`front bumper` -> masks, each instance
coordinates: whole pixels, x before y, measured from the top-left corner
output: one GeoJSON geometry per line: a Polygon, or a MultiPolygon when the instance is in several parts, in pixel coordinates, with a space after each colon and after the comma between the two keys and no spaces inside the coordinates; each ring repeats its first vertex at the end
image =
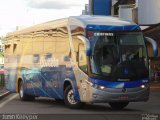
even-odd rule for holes
{"type": "Polygon", "coordinates": [[[108,88],[104,90],[95,89],[95,88],[90,86],[90,94],[88,98],[88,102],[94,103],[111,102],[116,102],[125,101],[130,102],[147,101],[149,98],[149,86],[148,86],[144,88],[139,87],[135,88],[116,88],[118,89],[112,88],[108,88]]]}

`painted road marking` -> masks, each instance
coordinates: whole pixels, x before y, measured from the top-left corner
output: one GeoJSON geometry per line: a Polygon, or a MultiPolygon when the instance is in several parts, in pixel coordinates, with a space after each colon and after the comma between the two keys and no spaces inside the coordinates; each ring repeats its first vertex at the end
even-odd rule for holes
{"type": "Polygon", "coordinates": [[[1,108],[9,102],[18,96],[18,94],[17,94],[13,96],[1,103],[0,104],[0,108],[1,108]]]}
{"type": "Polygon", "coordinates": [[[0,95],[0,98],[10,93],[8,92],[10,91],[7,92],[0,95]]]}

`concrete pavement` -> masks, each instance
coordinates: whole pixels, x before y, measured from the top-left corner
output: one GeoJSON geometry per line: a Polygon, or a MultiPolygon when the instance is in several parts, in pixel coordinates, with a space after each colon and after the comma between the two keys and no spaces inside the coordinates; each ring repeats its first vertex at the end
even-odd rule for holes
{"type": "Polygon", "coordinates": [[[0,99],[1,99],[6,96],[10,94],[10,92],[3,87],[4,88],[0,88],[0,99]]]}

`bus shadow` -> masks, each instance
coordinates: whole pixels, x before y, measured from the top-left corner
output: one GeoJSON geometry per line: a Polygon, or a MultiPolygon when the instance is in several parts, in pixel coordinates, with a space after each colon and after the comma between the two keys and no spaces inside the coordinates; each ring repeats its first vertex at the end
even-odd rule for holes
{"type": "MultiPolygon", "coordinates": [[[[142,112],[143,112],[143,111],[136,109],[127,108],[127,106],[125,109],[119,110],[113,110],[107,103],[95,104],[85,104],[83,108],[81,109],[71,109],[65,106],[64,101],[60,100],[57,101],[51,98],[52,99],[48,98],[39,98],[34,101],[34,102],[47,105],[54,105],[55,108],[56,107],[58,107],[72,110],[79,111],[79,110],[91,112],[114,112],[112,111],[119,112],[132,112],[130,113],[135,112],[139,112],[137,113],[142,112]]],[[[54,106],[50,106],[51,107],[53,107],[54,106]]]]}
{"type": "Polygon", "coordinates": [[[119,112],[140,112],[142,111],[137,109],[133,109],[127,108],[127,107],[121,110],[115,110],[110,107],[107,103],[102,104],[104,105],[94,104],[89,104],[85,105],[83,109],[89,111],[98,111],[105,112],[103,111],[107,112],[105,111],[110,112],[114,112],[112,111],[119,112]]]}
{"type": "Polygon", "coordinates": [[[64,106],[65,108],[65,105],[63,101],[61,100],[57,100],[50,98],[36,98],[36,100],[34,102],[47,105],[52,105],[62,107],[64,106]]]}

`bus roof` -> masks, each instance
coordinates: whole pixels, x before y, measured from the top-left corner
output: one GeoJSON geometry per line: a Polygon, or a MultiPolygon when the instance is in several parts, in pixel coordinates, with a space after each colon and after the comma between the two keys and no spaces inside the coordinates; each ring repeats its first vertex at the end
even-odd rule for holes
{"type": "Polygon", "coordinates": [[[68,20],[67,18],[63,18],[65,19],[61,19],[50,21],[45,23],[39,24],[26,28],[22,29],[23,30],[18,30],[14,32],[9,33],[8,32],[7,37],[18,35],[31,33],[35,32],[48,30],[53,29],[59,26],[59,27],[62,26],[66,25],[68,20]]]}
{"type": "Polygon", "coordinates": [[[122,19],[116,17],[108,16],[99,16],[87,15],[83,15],[81,16],[77,16],[69,17],[69,24],[72,25],[79,25],[83,27],[85,27],[89,24],[98,25],[106,25],[117,26],[121,26],[134,25],[138,25],[130,21],[126,21],[122,19]]]}
{"type": "Polygon", "coordinates": [[[36,25],[20,30],[13,32],[7,34],[7,37],[18,35],[30,33],[35,32],[47,30],[53,29],[59,26],[60,27],[66,25],[64,26],[69,25],[75,25],[80,26],[85,28],[88,24],[97,25],[105,25],[118,26],[122,26],[133,25],[138,26],[135,23],[127,21],[125,21],[121,19],[116,17],[106,16],[99,16],[84,15],[80,16],[72,16],[67,19],[67,18],[51,21],[44,23],[36,25]]]}

